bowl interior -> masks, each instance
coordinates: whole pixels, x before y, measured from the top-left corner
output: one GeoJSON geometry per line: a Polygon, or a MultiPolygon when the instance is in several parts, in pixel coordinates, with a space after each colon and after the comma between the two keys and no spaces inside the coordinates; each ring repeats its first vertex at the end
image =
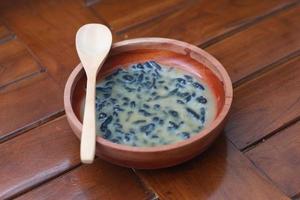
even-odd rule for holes
{"type": "MultiPolygon", "coordinates": [[[[134,64],[152,60],[164,65],[179,68],[192,74],[206,82],[208,86],[212,91],[215,97],[216,101],[217,109],[217,113],[216,118],[221,111],[225,101],[225,94],[223,84],[222,76],[214,69],[212,69],[205,65],[205,64],[194,59],[188,54],[182,54],[173,51],[160,49],[135,49],[137,50],[132,50],[120,52],[113,55],[109,56],[97,76],[97,81],[103,78],[115,70],[120,67],[124,68],[134,64]]],[[[76,116],[82,123],[81,105],[85,96],[85,89],[86,79],[85,74],[82,69],[80,72],[79,78],[76,84],[72,97],[72,106],[76,116]]]]}

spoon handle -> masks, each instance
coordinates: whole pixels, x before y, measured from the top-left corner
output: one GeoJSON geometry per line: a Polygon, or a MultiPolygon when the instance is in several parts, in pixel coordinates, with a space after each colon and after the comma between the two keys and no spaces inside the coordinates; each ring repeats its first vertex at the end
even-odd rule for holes
{"type": "Polygon", "coordinates": [[[95,154],[96,137],[95,110],[95,91],[96,77],[94,76],[87,76],[86,96],[85,103],[84,115],[82,131],[81,140],[80,151],[80,155],[82,163],[84,163],[88,164],[93,162],[95,154]]]}

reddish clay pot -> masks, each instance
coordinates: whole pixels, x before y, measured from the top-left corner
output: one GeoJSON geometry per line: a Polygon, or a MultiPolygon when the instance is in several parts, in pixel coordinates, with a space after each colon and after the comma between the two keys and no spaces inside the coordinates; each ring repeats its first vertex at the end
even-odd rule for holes
{"type": "MultiPolygon", "coordinates": [[[[161,168],[175,165],[181,163],[190,159],[202,152],[212,143],[222,130],[231,106],[233,93],[231,81],[225,69],[216,59],[206,52],[196,46],[176,40],[160,38],[140,38],[119,42],[114,44],[104,65],[98,74],[98,78],[103,77],[120,66],[151,60],[157,61],[159,63],[184,69],[202,78],[212,89],[217,101],[217,115],[214,121],[198,134],[186,140],[172,144],[154,147],[134,147],[123,145],[113,143],[98,136],[97,138],[96,155],[103,159],[115,164],[128,167],[147,169],[161,168]]],[[[72,129],[78,138],[81,136],[82,122],[80,115],[80,104],[84,97],[84,86],[86,82],[85,73],[80,63],[72,72],[65,86],[64,99],[64,104],[67,118],[72,129]]]]}

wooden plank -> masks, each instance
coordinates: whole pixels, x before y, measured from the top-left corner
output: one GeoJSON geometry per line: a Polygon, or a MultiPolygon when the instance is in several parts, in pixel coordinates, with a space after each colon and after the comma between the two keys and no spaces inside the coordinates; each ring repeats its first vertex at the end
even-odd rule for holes
{"type": "Polygon", "coordinates": [[[10,1],[0,1],[0,16],[6,21],[10,28],[32,51],[40,60],[42,65],[48,68],[48,71],[57,82],[62,86],[64,86],[66,80],[71,71],[79,62],[75,48],[75,36],[79,27],[87,23],[103,23],[90,10],[86,8],[85,3],[81,0],[68,0],[64,1],[56,0],[49,1],[37,0],[25,1],[27,0],[14,0],[10,1]]]}
{"type": "Polygon", "coordinates": [[[280,127],[293,120],[300,115],[300,78],[300,57],[298,57],[281,66],[276,68],[253,80],[239,87],[235,91],[235,98],[231,113],[226,128],[225,127],[227,137],[239,148],[242,149],[251,144],[261,139],[271,133],[275,131],[280,127]]]}
{"type": "Polygon", "coordinates": [[[47,73],[41,73],[41,74],[22,80],[15,84],[8,85],[0,90],[0,111],[1,109],[0,122],[1,125],[0,130],[0,141],[4,139],[11,134],[20,129],[33,123],[37,122],[41,119],[51,115],[63,109],[63,92],[61,88],[49,77],[47,73]]]}
{"type": "Polygon", "coordinates": [[[91,8],[107,22],[114,31],[119,31],[133,26],[137,26],[139,24],[144,23],[153,19],[171,12],[181,7],[183,3],[187,3],[189,1],[181,0],[151,0],[153,1],[145,0],[132,0],[125,3],[121,0],[102,0],[96,4],[94,4],[91,8]]]}
{"type": "Polygon", "coordinates": [[[221,61],[227,69],[233,82],[235,82],[244,78],[248,75],[253,73],[287,56],[300,49],[300,39],[299,35],[300,29],[300,6],[296,6],[295,8],[287,10],[260,22],[249,28],[243,31],[221,41],[205,49],[221,61]]]}
{"type": "Polygon", "coordinates": [[[143,187],[133,172],[129,169],[115,166],[98,159],[91,165],[84,165],[68,173],[63,175],[44,185],[33,190],[16,199],[43,199],[47,200],[58,199],[94,199],[117,200],[129,200],[154,199],[153,193],[143,187]]]}
{"type": "Polygon", "coordinates": [[[34,74],[39,73],[42,69],[38,62],[36,61],[30,53],[25,47],[19,40],[15,39],[16,40],[11,40],[3,44],[0,44],[0,88],[3,86],[11,83],[34,74]]]}
{"type": "Polygon", "coordinates": [[[196,157],[195,159],[179,166],[160,170],[139,170],[138,173],[142,178],[146,184],[153,188],[161,199],[175,200],[180,199],[196,200],[201,199],[227,199],[231,200],[236,199],[288,199],[278,190],[270,184],[255,171],[249,161],[222,136],[212,147],[200,156],[196,157]]]}
{"type": "Polygon", "coordinates": [[[300,193],[300,173],[299,169],[300,157],[300,134],[300,121],[292,126],[289,127],[278,133],[266,141],[256,146],[255,148],[245,153],[255,164],[258,168],[262,170],[277,186],[279,188],[291,197],[300,193]]]}
{"type": "MultiPolygon", "coordinates": [[[[80,164],[79,154],[79,141],[72,132],[65,117],[57,119],[10,140],[0,145],[0,183],[0,199],[4,199],[12,197],[24,192],[80,164]]],[[[91,198],[116,199],[144,199],[153,195],[141,185],[131,170],[111,165],[103,161],[97,160],[95,164],[82,166],[38,188],[21,197],[27,199],[63,199],[82,198],[86,195],[91,198]]]]}
{"type": "Polygon", "coordinates": [[[0,145],[0,194],[0,199],[4,199],[25,191],[30,188],[79,164],[79,143],[77,138],[75,137],[70,129],[65,117],[63,117],[58,119],[23,134],[0,145]]]}
{"type": "Polygon", "coordinates": [[[217,0],[213,1],[207,0],[199,0],[193,2],[184,8],[167,16],[162,17],[149,23],[136,27],[124,32],[119,33],[122,38],[149,37],[153,36],[160,37],[165,37],[178,39],[198,45],[206,43],[218,37],[253,21],[269,14],[276,10],[283,8],[297,1],[294,0],[276,0],[272,1],[264,0],[265,1],[257,0],[247,1],[232,3],[230,3],[226,0],[217,0]]]}

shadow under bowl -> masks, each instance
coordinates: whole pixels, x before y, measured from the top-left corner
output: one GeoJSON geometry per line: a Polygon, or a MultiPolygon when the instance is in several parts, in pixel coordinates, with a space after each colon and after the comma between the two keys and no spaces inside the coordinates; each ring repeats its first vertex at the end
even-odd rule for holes
{"type": "MultiPolygon", "coordinates": [[[[164,65],[180,68],[202,79],[209,86],[216,98],[217,114],[213,122],[207,125],[200,133],[195,135],[188,139],[175,143],[166,145],[151,147],[136,147],[113,143],[97,135],[96,154],[97,156],[109,162],[122,166],[143,169],[152,169],[172,166],[181,163],[190,159],[204,151],[215,139],[221,132],[224,127],[225,122],[232,103],[233,92],[231,80],[223,66],[212,56],[203,50],[193,45],[183,42],[171,39],[159,38],[138,38],[115,43],[113,45],[105,63],[98,74],[97,79],[99,80],[121,66],[126,66],[137,63],[153,60],[164,65]]],[[[80,113],[80,108],[85,96],[86,75],[80,63],[73,71],[69,77],[65,87],[64,96],[64,106],[68,121],[76,136],[80,139],[82,126],[82,121],[80,113]]]]}

